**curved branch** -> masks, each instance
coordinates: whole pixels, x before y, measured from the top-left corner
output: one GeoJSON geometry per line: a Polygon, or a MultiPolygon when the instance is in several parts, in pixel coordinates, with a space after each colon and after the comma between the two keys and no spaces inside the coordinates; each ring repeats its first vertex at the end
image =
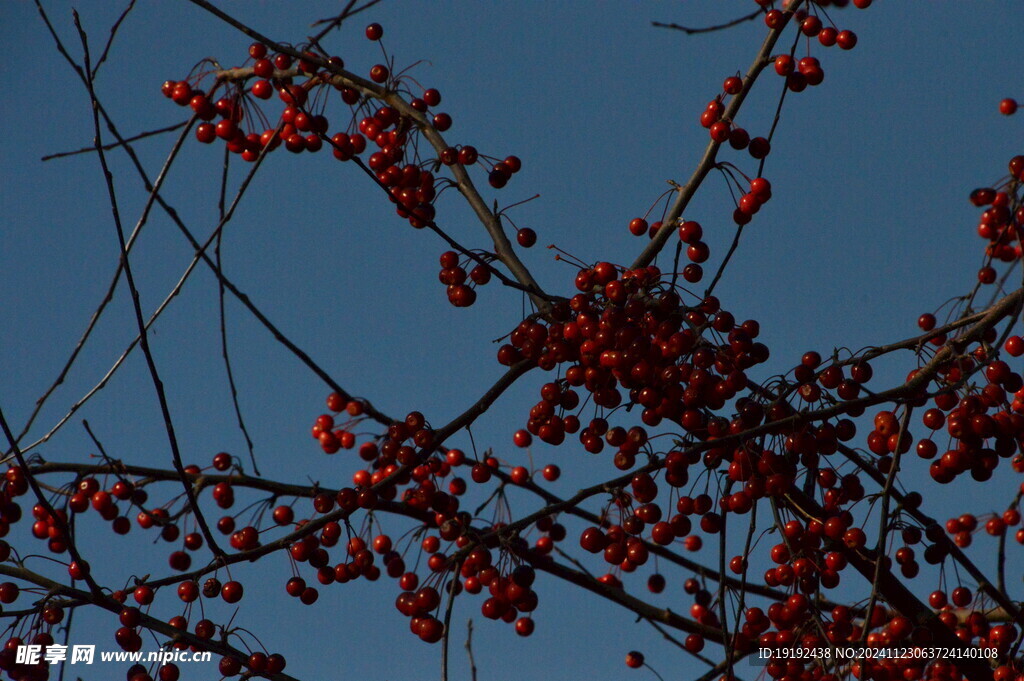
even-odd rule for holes
{"type": "MultiPolygon", "coordinates": [[[[398,94],[349,72],[316,55],[305,54],[289,46],[277,43],[225,13],[205,0],[189,0],[252,38],[261,42],[277,52],[287,54],[297,59],[303,59],[333,74],[332,81],[354,89],[365,95],[384,102],[406,117],[414,121],[424,136],[439,155],[450,146],[422,113],[416,110],[398,94]]],[[[497,215],[489,209],[462,165],[457,163],[451,167],[457,186],[493,241],[495,253],[518,281],[529,290],[534,305],[544,312],[550,309],[548,297],[529,271],[515,253],[497,215]]]]}
{"type": "MultiPolygon", "coordinates": [[[[800,2],[792,2],[784,12],[784,19],[777,28],[769,30],[758,53],[743,79],[743,85],[741,91],[731,98],[722,115],[722,120],[733,121],[761,71],[771,63],[770,56],[778,40],[800,2]]],[[[680,217],[706,176],[715,165],[717,152],[721,144],[711,139],[706,148],[704,154],[686,185],[680,187],[676,198],[663,219],[663,223],[666,227],[674,225],[680,217]]],[[[660,229],[629,268],[635,269],[649,265],[665,245],[669,238],[675,234],[675,230],[670,228],[660,229]]]]}

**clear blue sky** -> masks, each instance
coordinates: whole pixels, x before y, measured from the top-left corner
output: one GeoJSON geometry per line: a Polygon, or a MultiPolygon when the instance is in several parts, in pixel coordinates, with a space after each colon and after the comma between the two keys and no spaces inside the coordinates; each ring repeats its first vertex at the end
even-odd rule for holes
{"type": "MultiPolygon", "coordinates": [[[[776,370],[788,370],[806,349],[859,348],[913,335],[917,316],[970,289],[983,256],[968,193],[1003,176],[1022,122],[998,115],[999,99],[1019,95],[1019,6],[1006,2],[876,2],[868,11],[832,10],[832,18],[861,39],[853,52],[811,46],[825,69],[825,83],[788,99],[766,168],[775,197],[757,216],[717,293],[738,319],[758,318],[776,370]]],[[[650,26],[652,19],[700,26],[740,16],[753,2],[408,2],[385,0],[324,41],[359,74],[380,60],[379,49],[361,35],[369,20],[385,25],[384,44],[402,67],[422,59],[411,73],[425,86],[439,88],[455,123],[447,138],[493,156],[519,155],[524,169],[496,198],[505,204],[542,194],[512,213],[518,225],[536,229],[540,245],[522,256],[548,290],[570,293],[574,272],[541,247],[552,242],[583,259],[629,262],[644,244],[625,229],[674,181],[686,182],[707,141],[697,118],[728,76],[747,69],[766,29],[759,20],[719,34],[691,36],[650,26]]],[[[271,157],[225,231],[225,270],[284,331],[347,388],[395,415],[419,409],[438,425],[465,409],[499,372],[493,342],[521,320],[520,296],[491,284],[468,311],[450,307],[436,276],[443,245],[433,234],[410,231],[357,168],[320,156],[280,154],[271,157]]],[[[0,34],[6,47],[5,132],[0,136],[4,330],[0,337],[0,406],[19,429],[71,350],[113,275],[119,248],[94,154],[40,163],[45,154],[87,146],[92,136],[87,93],[57,52],[31,2],[0,4],[0,34]]],[[[290,568],[279,554],[261,566],[238,569],[248,589],[238,621],[289,658],[288,672],[300,678],[415,679],[437,677],[439,649],[414,639],[392,604],[398,589],[384,581],[323,588],[319,603],[307,609],[282,593],[290,568]]],[[[481,679],[618,679],[627,674],[622,655],[639,647],[666,678],[690,678],[703,668],[658,641],[650,628],[588,594],[580,594],[542,578],[536,635],[526,641],[480,616],[476,599],[455,608],[454,678],[467,678],[461,632],[468,616],[476,622],[475,651],[481,679]]],[[[160,95],[162,81],[182,78],[205,56],[229,66],[243,62],[250,40],[188,2],[142,2],[129,16],[97,81],[101,99],[126,135],[175,123],[184,112],[160,95]]],[[[325,457],[308,433],[328,391],[233,301],[228,302],[229,330],[242,403],[263,473],[290,481],[343,485],[355,469],[353,457],[325,457]]],[[[202,267],[156,326],[152,339],[186,460],[206,465],[218,450],[245,456],[220,360],[215,281],[202,267]]],[[[136,464],[168,466],[168,449],[145,364],[135,355],[104,391],[38,452],[50,460],[85,461],[96,451],[80,423],[86,417],[111,455],[136,464]]],[[[45,432],[108,368],[135,334],[129,301],[122,287],[72,373],[46,406],[26,442],[45,432]]],[[[154,212],[132,257],[144,310],[151,311],[174,285],[192,252],[167,217],[154,212]]],[[[164,193],[198,234],[214,228],[221,154],[191,141],[173,171],[164,193]]],[[[309,21],[337,12],[340,3],[219,3],[276,40],[298,43],[310,32],[309,21]]],[[[156,555],[137,527],[126,539],[101,534],[85,549],[110,583],[166,568],[166,544],[156,555]]],[[[477,443],[516,463],[526,458],[509,444],[544,379],[537,373],[512,390],[473,428],[477,443]]],[[[703,223],[716,265],[733,235],[726,187],[712,175],[686,214],[703,223]]],[[[534,447],[536,462],[556,461],[568,475],[556,490],[569,491],[612,472],[610,457],[595,459],[570,444],[557,450],[534,447]]],[[[767,133],[781,80],[766,73],[737,121],[756,136],[767,133]]],[[[136,222],[145,194],[122,154],[110,154],[126,227],[136,222]]],[[[444,200],[437,220],[467,245],[486,248],[489,240],[453,195],[444,200]]],[[[125,3],[78,3],[95,53],[125,3]]],[[[112,646],[113,616],[83,617],[71,637],[112,646]]],[[[44,3],[73,55],[80,54],[67,2],[44,3]]],[[[958,485],[978,513],[1000,508],[1009,496],[958,485]]],[[[136,145],[154,175],[172,140],[166,136],[136,145]]],[[[659,603],[681,612],[688,607],[677,572],[659,603]]],[[[115,677],[97,667],[73,670],[87,681],[115,677]]],[[[744,154],[723,154],[749,173],[756,169],[744,154]]],[[[907,364],[880,367],[882,377],[903,377],[907,364]]],[[[943,517],[945,487],[926,509],[943,517]]],[[[179,603],[169,594],[161,604],[169,617],[179,603]]],[[[182,678],[214,678],[213,669],[182,678]]]]}

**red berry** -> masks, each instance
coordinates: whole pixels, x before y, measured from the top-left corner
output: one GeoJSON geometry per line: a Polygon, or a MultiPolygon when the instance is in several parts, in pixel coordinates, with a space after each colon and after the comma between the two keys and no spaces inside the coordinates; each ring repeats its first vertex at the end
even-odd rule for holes
{"type": "Polygon", "coordinates": [[[518,636],[529,637],[534,632],[534,620],[526,617],[517,618],[515,625],[515,630],[518,636]]]}
{"type": "Polygon", "coordinates": [[[692,244],[699,242],[703,235],[703,231],[701,225],[694,221],[685,221],[680,226],[678,231],[680,240],[685,243],[692,244]]]}
{"type": "Polygon", "coordinates": [[[629,232],[635,236],[641,236],[647,232],[649,228],[647,221],[641,218],[633,218],[629,224],[629,232]]]}
{"type": "Polygon", "coordinates": [[[838,32],[835,28],[829,27],[825,27],[819,32],[818,37],[820,44],[826,47],[830,47],[836,44],[838,32]]]}
{"type": "Polygon", "coordinates": [[[216,124],[215,131],[216,136],[224,140],[229,140],[233,139],[238,130],[236,123],[228,118],[220,121],[216,124]]]}
{"type": "Polygon", "coordinates": [[[269,59],[262,58],[257,60],[253,66],[253,73],[259,78],[264,79],[268,79],[272,78],[275,70],[274,63],[269,59]]]}
{"type": "Polygon", "coordinates": [[[842,50],[851,50],[857,45],[857,36],[853,31],[847,30],[842,30],[836,37],[836,42],[842,50]]]}
{"type": "Polygon", "coordinates": [[[378,41],[382,38],[383,32],[382,26],[378,23],[372,23],[366,27],[365,33],[367,38],[372,41],[378,41]]]}
{"type": "Polygon", "coordinates": [[[202,143],[207,144],[214,142],[217,136],[215,126],[213,123],[205,122],[197,126],[195,135],[198,141],[202,143]]]}
{"type": "Polygon", "coordinates": [[[785,54],[777,57],[774,62],[774,67],[777,74],[782,76],[786,76],[793,72],[795,67],[794,61],[792,56],[785,54]]]}
{"type": "Polygon", "coordinates": [[[786,18],[782,11],[777,9],[773,9],[766,13],[764,19],[765,23],[769,28],[774,29],[780,28],[784,25],[786,18]]]}
{"type": "Polygon", "coordinates": [[[238,581],[230,581],[225,583],[224,583],[221,589],[221,595],[224,601],[228,603],[236,603],[241,600],[243,593],[243,587],[238,581]]]}
{"type": "Polygon", "coordinates": [[[811,15],[806,18],[801,25],[801,30],[806,36],[811,37],[817,36],[822,29],[822,21],[816,16],[811,15]]]}
{"type": "Polygon", "coordinates": [[[1004,348],[1008,354],[1014,357],[1018,357],[1024,354],[1024,339],[1017,335],[1015,335],[1008,338],[1005,343],[1004,348]]]}
{"type": "Polygon", "coordinates": [[[712,140],[718,143],[723,143],[729,140],[730,134],[730,127],[729,123],[722,121],[718,121],[712,125],[709,132],[712,140]]]}
{"type": "Polygon", "coordinates": [[[424,91],[422,99],[428,106],[433,107],[441,103],[441,96],[438,90],[432,88],[424,91]]]}
{"type": "Polygon", "coordinates": [[[452,126],[452,119],[450,115],[446,113],[438,113],[433,118],[433,126],[440,132],[445,132],[452,126]]]}
{"type": "Polygon", "coordinates": [[[751,139],[748,149],[748,153],[754,158],[759,160],[765,158],[770,152],[770,143],[766,138],[760,137],[751,139]]]}

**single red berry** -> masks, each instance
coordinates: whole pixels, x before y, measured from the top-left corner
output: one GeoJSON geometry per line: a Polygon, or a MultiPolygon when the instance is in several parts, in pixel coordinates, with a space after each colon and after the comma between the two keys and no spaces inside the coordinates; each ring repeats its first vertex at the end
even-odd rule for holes
{"type": "Polygon", "coordinates": [[[970,604],[972,598],[972,594],[970,590],[964,587],[956,587],[951,594],[951,599],[954,605],[958,607],[964,607],[970,604]]]}
{"type": "Polygon", "coordinates": [[[216,136],[224,140],[230,141],[234,137],[238,130],[236,123],[229,119],[225,119],[218,122],[215,127],[215,132],[216,136]]]}
{"type": "Polygon", "coordinates": [[[428,106],[433,107],[441,103],[441,95],[437,89],[430,88],[424,91],[422,99],[428,106]]]}
{"type": "Polygon", "coordinates": [[[517,485],[523,485],[530,480],[529,470],[522,466],[516,466],[510,473],[510,477],[513,483],[517,485]]]}
{"type": "Polygon", "coordinates": [[[271,98],[273,94],[273,86],[267,79],[261,79],[254,82],[251,88],[251,92],[254,97],[265,100],[271,98]]]}
{"type": "Polygon", "coordinates": [[[769,28],[774,29],[780,28],[785,24],[786,18],[782,11],[777,9],[773,9],[766,13],[764,19],[765,23],[769,28]]]}
{"type": "Polygon", "coordinates": [[[530,228],[520,228],[517,233],[517,241],[519,245],[525,248],[529,248],[536,244],[537,236],[534,230],[530,228]]]}
{"type": "Polygon", "coordinates": [[[787,76],[794,71],[795,65],[793,56],[786,54],[777,57],[774,62],[774,67],[777,74],[783,76],[787,76]]]}
{"type": "Polygon", "coordinates": [[[448,131],[452,124],[452,119],[450,115],[446,113],[438,113],[433,118],[433,126],[440,132],[448,131]]]}
{"type": "Polygon", "coordinates": [[[367,38],[372,41],[378,41],[382,38],[383,32],[382,26],[378,23],[372,23],[366,27],[365,33],[367,38]]]}
{"type": "Polygon", "coordinates": [[[213,123],[205,122],[197,126],[195,134],[198,141],[202,143],[207,144],[214,142],[217,136],[215,126],[213,123]]]}
{"type": "Polygon", "coordinates": [[[689,634],[684,642],[684,648],[691,653],[699,653],[704,647],[704,641],[703,637],[697,634],[689,634]]]}
{"type": "Polygon", "coordinates": [[[243,588],[240,582],[234,581],[230,581],[225,583],[224,583],[221,589],[221,595],[224,601],[228,603],[237,603],[243,596],[243,588]]]}
{"type": "Polygon", "coordinates": [[[846,50],[851,50],[857,45],[857,36],[853,31],[847,30],[842,30],[836,37],[836,42],[841,49],[846,50]]]}
{"type": "Polygon", "coordinates": [[[829,27],[821,29],[818,35],[818,39],[820,44],[826,47],[830,47],[836,44],[838,32],[835,28],[829,27]]]}
{"type": "Polygon", "coordinates": [[[701,225],[694,221],[685,221],[680,226],[678,231],[680,240],[685,243],[692,244],[699,242],[703,235],[703,231],[701,225]]]}
{"type": "Polygon", "coordinates": [[[517,618],[515,625],[515,630],[518,636],[529,637],[533,632],[535,627],[534,622],[531,618],[526,617],[517,618]]]}
{"type": "Polygon", "coordinates": [[[806,36],[811,37],[817,36],[822,29],[822,21],[816,16],[811,15],[806,18],[801,25],[801,30],[806,36]]]}
{"type": "Polygon", "coordinates": [[[262,79],[268,79],[272,77],[275,69],[274,64],[270,59],[262,58],[254,62],[253,69],[254,75],[262,79]]]}
{"type": "Polygon", "coordinates": [[[1018,105],[1015,99],[1009,98],[1001,100],[999,107],[1000,113],[1007,116],[1012,115],[1017,111],[1018,105]]]}
{"type": "Polygon", "coordinates": [[[152,603],[154,595],[153,589],[151,587],[143,585],[136,588],[133,593],[134,599],[141,605],[147,605],[152,603]]]}
{"type": "Polygon", "coordinates": [[[508,183],[508,175],[497,170],[492,170],[488,176],[488,181],[491,186],[496,189],[501,189],[508,183]]]}
{"type": "Polygon", "coordinates": [[[729,140],[731,130],[729,123],[722,121],[718,121],[712,125],[709,132],[712,140],[718,143],[723,143],[729,140]]]}
{"type": "Polygon", "coordinates": [[[1018,357],[1024,354],[1024,339],[1017,335],[1015,335],[1008,338],[1005,343],[1004,348],[1008,354],[1014,357],[1018,357]]]}
{"type": "Polygon", "coordinates": [[[218,668],[219,673],[223,676],[229,677],[238,675],[241,669],[241,661],[234,657],[222,657],[219,663],[218,668]]]}
{"type": "Polygon", "coordinates": [[[458,158],[459,163],[465,166],[470,166],[475,164],[478,159],[478,153],[475,147],[467,145],[462,147],[459,151],[458,158]]]}
{"type": "Polygon", "coordinates": [[[756,137],[751,140],[748,149],[748,153],[755,159],[759,160],[765,158],[770,152],[770,143],[765,137],[756,137]]]}

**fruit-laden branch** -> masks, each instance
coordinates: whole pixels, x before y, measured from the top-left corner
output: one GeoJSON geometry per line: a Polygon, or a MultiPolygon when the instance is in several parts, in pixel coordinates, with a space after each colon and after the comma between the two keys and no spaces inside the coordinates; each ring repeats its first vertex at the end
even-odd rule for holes
{"type": "MultiPolygon", "coordinates": [[[[664,225],[634,261],[630,268],[635,269],[649,265],[663,248],[670,237],[676,233],[674,227],[705,178],[715,165],[718,150],[722,143],[712,139],[708,144],[702,157],[688,182],[677,190],[677,195],[662,221],[664,225]]],[[[759,51],[743,79],[742,90],[731,98],[721,117],[725,121],[733,121],[762,70],[771,63],[771,54],[779,38],[787,26],[792,15],[803,0],[798,0],[789,4],[783,13],[781,23],[769,30],[759,51]]]]}
{"type": "Polygon", "coordinates": [[[539,558],[527,553],[519,556],[529,562],[535,568],[553,575],[583,588],[620,605],[644,618],[667,625],[679,630],[700,635],[709,640],[724,644],[721,630],[701,624],[683,617],[668,609],[661,609],[651,605],[629,594],[622,589],[603,583],[589,575],[561,564],[548,557],[539,558]]]}
{"type": "MultiPolygon", "coordinates": [[[[762,435],[779,433],[789,428],[842,415],[871,406],[915,398],[934,377],[943,363],[957,354],[953,347],[962,348],[982,336],[986,330],[997,324],[1017,309],[1024,296],[1024,288],[1007,296],[987,311],[974,327],[942,348],[931,360],[904,383],[890,389],[839,403],[813,411],[794,414],[775,421],[769,421],[736,433],[729,433],[718,438],[694,442],[684,449],[685,454],[699,454],[713,448],[744,443],[762,435]]],[[[568,510],[577,506],[586,499],[613,489],[625,487],[636,474],[654,472],[664,467],[664,457],[654,457],[650,462],[622,475],[581,490],[571,497],[543,508],[494,531],[504,536],[519,531],[543,516],[568,510]]]]}
{"type": "MultiPolygon", "coordinates": [[[[541,517],[557,511],[573,512],[585,498],[625,485],[630,477],[631,473],[590,489],[568,500],[560,500],[529,516],[513,523],[493,537],[483,536],[480,542],[490,544],[501,541],[541,517]]],[[[472,407],[461,416],[439,432],[444,438],[460,429],[496,398],[501,391],[517,377],[518,372],[528,370],[528,363],[522,363],[501,382],[494,387],[472,407]]],[[[965,342],[980,336],[986,329],[1000,321],[1006,314],[1015,309],[1021,295],[1019,291],[1008,296],[982,315],[976,326],[970,329],[961,340],[965,342]]],[[[243,552],[231,557],[232,561],[253,559],[264,553],[281,548],[286,544],[318,528],[330,519],[325,517],[309,523],[302,528],[305,532],[292,534],[281,540],[280,544],[270,547],[262,547],[258,554],[243,552]]],[[[709,442],[696,443],[691,449],[701,451],[713,445],[721,445],[734,436],[739,442],[759,433],[766,427],[776,426],[779,422],[774,422],[736,435],[709,442]]],[[[896,394],[892,390],[839,405],[847,407],[878,403],[894,399],[896,394]]],[[[81,472],[91,470],[88,465],[42,464],[38,468],[39,472],[58,472],[62,470],[81,472]]],[[[274,483],[251,477],[246,483],[258,488],[273,492],[274,483]]],[[[307,488],[294,486],[278,488],[284,493],[289,494],[297,493],[307,494],[307,488]]],[[[153,470],[135,467],[135,474],[157,476],[162,475],[153,470]]],[[[944,358],[938,357],[921,371],[926,373],[932,370],[944,358]]],[[[386,510],[408,515],[406,507],[397,506],[386,510]]],[[[812,412],[804,416],[812,420],[823,418],[820,412],[812,412]]],[[[183,575],[154,584],[172,583],[190,575],[183,575]]],[[[893,390],[906,390],[908,383],[893,390]]],[[[656,462],[650,466],[657,467],[662,462],[656,462]]]]}
{"type": "MultiPolygon", "coordinates": [[[[47,597],[60,596],[82,603],[89,603],[118,615],[125,606],[112,597],[101,594],[95,595],[54,581],[25,568],[0,564],[0,574],[34,584],[46,590],[47,597]]],[[[232,657],[240,661],[248,658],[250,654],[228,645],[224,640],[205,639],[189,632],[185,629],[178,629],[139,610],[140,625],[147,629],[167,636],[170,641],[187,643],[199,650],[208,650],[221,656],[232,657]]],[[[300,681],[296,677],[283,673],[265,673],[261,676],[278,681],[300,681]]]]}
{"type": "MultiPolygon", "coordinates": [[[[971,681],[991,681],[992,671],[984,660],[971,657],[968,649],[974,646],[958,638],[954,632],[941,621],[935,613],[918,599],[884,564],[884,557],[866,548],[856,550],[849,548],[844,542],[835,542],[835,549],[843,553],[856,569],[890,605],[917,625],[925,628],[932,636],[932,645],[965,651],[964,655],[956,660],[957,665],[971,681]]],[[[822,520],[828,516],[818,503],[794,488],[783,499],[785,505],[801,515],[808,514],[822,520]]]]}
{"type": "MultiPolygon", "coordinates": [[[[937,521],[921,511],[917,505],[907,503],[907,496],[911,491],[902,492],[894,486],[889,492],[901,507],[902,512],[907,513],[926,529],[934,528],[929,534],[929,539],[938,545],[975,579],[979,587],[983,591],[998,604],[1003,617],[1024,624],[1018,605],[1009,598],[1006,593],[996,587],[992,582],[942,530],[937,521]]],[[[867,462],[854,450],[844,445],[839,445],[839,451],[873,479],[881,484],[885,479],[879,470],[867,462]]]]}
{"type": "MultiPolygon", "coordinates": [[[[398,94],[349,72],[337,65],[316,55],[303,53],[289,46],[274,41],[237,20],[204,0],[189,0],[194,4],[206,10],[247,35],[276,51],[311,63],[331,73],[344,85],[387,104],[404,116],[414,121],[421,132],[438,154],[449,148],[443,137],[421,112],[416,110],[398,94]]],[[[489,209],[465,169],[459,162],[451,166],[458,188],[492,239],[496,255],[519,282],[529,290],[532,301],[539,310],[545,311],[550,309],[549,297],[535,280],[533,276],[516,254],[502,227],[499,216],[489,209]]]]}
{"type": "MultiPolygon", "coordinates": [[[[512,367],[471,406],[445,426],[437,430],[432,445],[420,451],[416,463],[400,467],[394,473],[368,488],[372,501],[363,506],[366,510],[377,509],[411,517],[423,523],[429,522],[433,517],[406,504],[390,502],[379,498],[378,493],[399,483],[410,470],[454,433],[469,425],[487,409],[520,376],[531,368],[528,362],[522,362],[512,367]]],[[[149,586],[155,588],[202,576],[226,565],[254,561],[263,556],[285,548],[299,540],[321,529],[328,523],[345,520],[360,507],[355,502],[356,492],[349,489],[343,497],[352,501],[342,504],[340,508],[304,523],[291,532],[269,543],[250,549],[227,554],[205,567],[160,579],[147,582],[149,586]]],[[[186,473],[190,493],[216,482],[240,482],[245,486],[270,492],[306,497],[311,488],[284,484],[248,476],[213,476],[186,473]]],[[[129,472],[133,470],[142,475],[161,480],[171,479],[168,470],[105,464],[97,467],[107,472],[129,472]]],[[[43,463],[30,467],[40,474],[64,471],[82,473],[91,470],[88,464],[43,463]]]]}

